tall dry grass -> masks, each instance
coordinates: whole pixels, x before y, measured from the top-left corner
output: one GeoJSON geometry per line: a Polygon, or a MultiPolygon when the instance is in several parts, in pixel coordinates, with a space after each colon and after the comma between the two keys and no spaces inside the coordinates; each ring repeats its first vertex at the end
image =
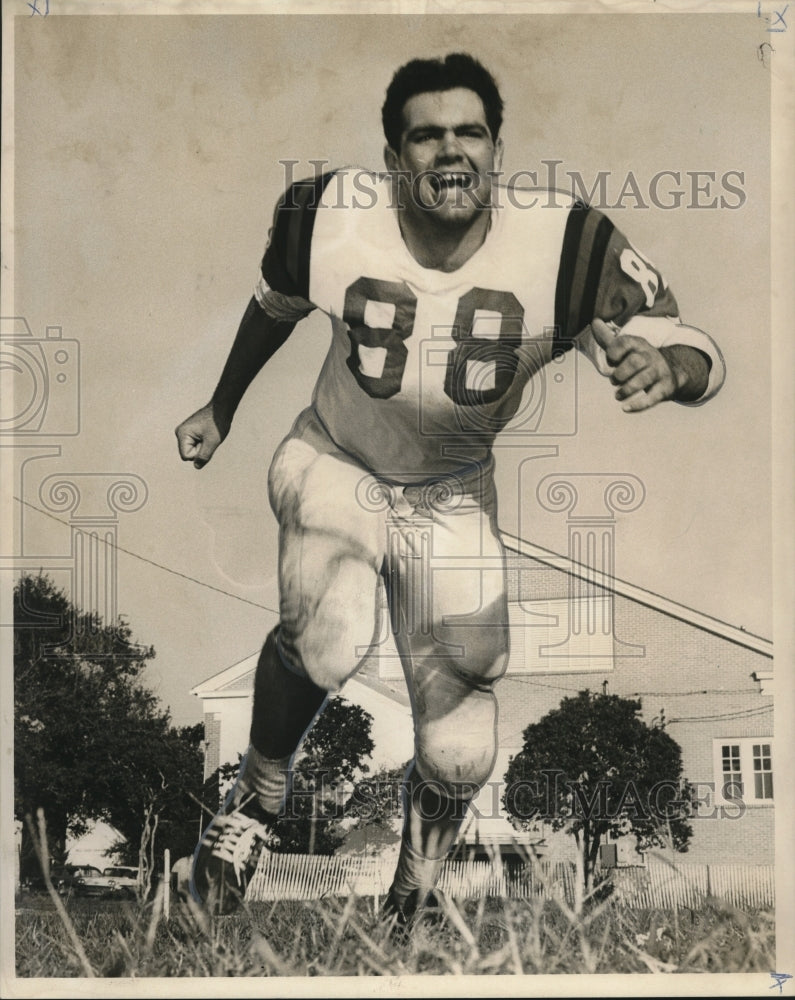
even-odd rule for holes
{"type": "Polygon", "coordinates": [[[46,835],[40,818],[39,837],[47,894],[18,896],[16,919],[16,976],[24,978],[113,977],[175,977],[485,975],[680,973],[708,972],[735,973],[768,972],[775,967],[774,917],[771,909],[743,910],[710,896],[698,907],[646,910],[630,909],[613,895],[584,897],[582,892],[566,893],[564,886],[544,885],[544,893],[528,899],[451,899],[441,923],[423,922],[407,940],[395,940],[390,924],[381,918],[377,898],[352,895],[309,901],[248,902],[235,915],[212,918],[189,899],[166,908],[163,883],[150,902],[106,902],[58,896],[46,872],[46,835]]]}
{"type": "Polygon", "coordinates": [[[162,917],[160,897],[145,905],[67,899],[63,916],[44,900],[22,901],[17,913],[16,970],[19,977],[158,977],[444,975],[684,972],[766,972],[775,967],[773,914],[769,911],[744,912],[713,898],[697,910],[628,910],[608,900],[576,911],[561,900],[505,900],[490,898],[453,902],[449,914],[439,926],[423,923],[407,943],[394,942],[372,899],[349,896],[306,902],[283,901],[250,904],[233,916],[210,918],[190,902],[172,906],[169,921],[162,917]]]}

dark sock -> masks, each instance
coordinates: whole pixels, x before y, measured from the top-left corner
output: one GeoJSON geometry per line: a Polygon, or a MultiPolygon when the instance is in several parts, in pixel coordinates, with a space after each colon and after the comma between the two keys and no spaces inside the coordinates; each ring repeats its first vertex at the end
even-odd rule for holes
{"type": "Polygon", "coordinates": [[[308,678],[290,669],[281,656],[276,638],[277,632],[275,628],[267,637],[259,658],[256,671],[250,742],[262,756],[271,760],[279,760],[294,754],[304,734],[326,699],[328,693],[316,685],[308,678]]]}

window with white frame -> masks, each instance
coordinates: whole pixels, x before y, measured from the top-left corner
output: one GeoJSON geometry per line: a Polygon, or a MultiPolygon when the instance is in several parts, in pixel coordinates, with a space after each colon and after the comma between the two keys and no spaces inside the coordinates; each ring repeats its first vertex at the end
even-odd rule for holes
{"type": "Polygon", "coordinates": [[[724,798],[728,800],[741,800],[743,796],[743,780],[740,751],[740,744],[730,743],[721,745],[721,763],[720,790],[724,798]]]}
{"type": "Polygon", "coordinates": [[[716,800],[728,803],[743,803],[747,805],[771,805],[773,801],[773,778],[772,739],[765,737],[748,737],[738,738],[728,737],[714,740],[714,764],[716,788],[716,800]]]}
{"type": "Polygon", "coordinates": [[[754,797],[759,800],[773,799],[773,781],[771,743],[752,743],[752,756],[754,787],[754,797]]]}

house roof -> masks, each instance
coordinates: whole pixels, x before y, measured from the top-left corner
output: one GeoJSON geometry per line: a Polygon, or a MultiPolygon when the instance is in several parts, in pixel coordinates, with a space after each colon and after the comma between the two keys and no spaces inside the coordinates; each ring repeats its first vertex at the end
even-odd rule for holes
{"type": "Polygon", "coordinates": [[[249,679],[255,670],[259,655],[259,649],[243,659],[212,675],[190,689],[190,693],[200,698],[213,697],[234,697],[247,696],[252,688],[249,679]]]}
{"type": "Polygon", "coordinates": [[[585,580],[592,584],[701,629],[772,658],[773,654],[773,645],[772,641],[725,622],[616,577],[596,570],[593,567],[503,532],[502,541],[507,549],[569,575],[585,580]]]}

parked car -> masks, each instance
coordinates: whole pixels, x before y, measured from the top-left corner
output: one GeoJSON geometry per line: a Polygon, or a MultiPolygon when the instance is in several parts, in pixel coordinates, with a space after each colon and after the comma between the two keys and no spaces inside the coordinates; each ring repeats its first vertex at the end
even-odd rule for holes
{"type": "Polygon", "coordinates": [[[59,871],[54,871],[51,876],[53,883],[60,895],[65,895],[75,891],[76,884],[80,881],[88,877],[94,877],[100,875],[100,870],[96,867],[88,865],[79,865],[67,864],[59,871]]]}
{"type": "Polygon", "coordinates": [[[79,896],[103,898],[131,898],[137,895],[139,876],[139,868],[127,866],[115,866],[107,868],[101,873],[76,879],[74,890],[79,896]]]}
{"type": "MultiPolygon", "coordinates": [[[[75,887],[78,880],[90,877],[100,876],[100,869],[94,866],[69,864],[63,865],[54,865],[50,866],[50,878],[53,885],[60,895],[67,895],[71,892],[75,891],[75,887]]],[[[24,880],[23,887],[31,892],[46,892],[47,888],[42,874],[40,871],[24,880]]]]}

